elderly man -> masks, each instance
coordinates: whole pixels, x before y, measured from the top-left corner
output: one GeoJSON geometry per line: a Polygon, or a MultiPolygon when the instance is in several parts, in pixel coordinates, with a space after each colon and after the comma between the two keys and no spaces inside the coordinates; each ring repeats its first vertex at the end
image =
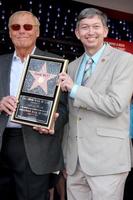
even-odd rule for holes
{"type": "Polygon", "coordinates": [[[36,46],[36,41],[39,35],[39,27],[40,25],[38,20],[31,12],[25,11],[18,11],[11,16],[9,20],[9,34],[12,41],[14,45],[15,50],[13,54],[4,55],[0,56],[0,78],[1,82],[0,87],[0,133],[0,146],[2,146],[1,151],[1,162],[3,163],[3,167],[6,166],[11,172],[15,185],[17,200],[46,200],[47,196],[49,181],[49,174],[56,171],[60,171],[63,167],[63,159],[61,145],[61,136],[63,131],[63,127],[66,121],[66,99],[64,94],[62,94],[60,100],[58,110],[59,116],[56,122],[55,127],[55,133],[51,135],[51,130],[43,132],[43,130],[39,129],[33,129],[33,127],[18,124],[10,121],[10,116],[16,107],[16,98],[15,98],[18,86],[22,73],[26,59],[29,54],[35,54],[47,56],[52,56],[56,57],[56,55],[43,51],[39,50],[36,46]]]}

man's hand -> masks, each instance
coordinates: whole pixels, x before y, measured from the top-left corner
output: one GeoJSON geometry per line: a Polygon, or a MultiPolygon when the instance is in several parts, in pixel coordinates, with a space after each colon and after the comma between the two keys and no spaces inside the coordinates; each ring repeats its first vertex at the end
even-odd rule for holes
{"type": "Polygon", "coordinates": [[[61,87],[62,91],[66,91],[70,92],[72,88],[74,83],[73,82],[73,81],[67,73],[63,72],[59,74],[59,83],[61,87]]]}
{"type": "Polygon", "coordinates": [[[55,123],[58,117],[59,117],[59,113],[55,113],[53,117],[52,123],[50,129],[39,127],[33,127],[33,129],[37,131],[41,134],[46,134],[47,135],[48,134],[53,135],[55,131],[55,123]]]}
{"type": "Polygon", "coordinates": [[[7,97],[3,97],[0,102],[0,112],[4,112],[9,115],[11,115],[13,111],[15,111],[17,103],[16,97],[12,96],[5,96],[7,97]]]}

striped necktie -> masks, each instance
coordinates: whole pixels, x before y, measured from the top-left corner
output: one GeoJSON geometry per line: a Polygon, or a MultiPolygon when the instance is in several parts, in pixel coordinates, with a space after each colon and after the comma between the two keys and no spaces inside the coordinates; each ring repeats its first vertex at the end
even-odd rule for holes
{"type": "Polygon", "coordinates": [[[90,58],[89,59],[86,63],[83,77],[82,84],[83,85],[85,85],[88,79],[91,75],[92,73],[92,68],[93,60],[94,59],[90,58]]]}

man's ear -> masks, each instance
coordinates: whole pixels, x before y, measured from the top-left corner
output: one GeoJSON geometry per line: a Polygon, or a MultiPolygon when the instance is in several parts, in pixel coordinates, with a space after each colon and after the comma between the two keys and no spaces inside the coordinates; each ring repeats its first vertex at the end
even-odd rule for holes
{"type": "Polygon", "coordinates": [[[108,27],[104,27],[104,38],[106,38],[108,34],[109,31],[108,27]]]}
{"type": "Polygon", "coordinates": [[[77,27],[75,30],[75,34],[78,40],[80,40],[80,38],[79,33],[77,27]]]}
{"type": "Polygon", "coordinates": [[[11,39],[11,33],[9,29],[9,36],[11,39]]]}
{"type": "Polygon", "coordinates": [[[37,39],[40,35],[40,30],[37,30],[37,39]]]}

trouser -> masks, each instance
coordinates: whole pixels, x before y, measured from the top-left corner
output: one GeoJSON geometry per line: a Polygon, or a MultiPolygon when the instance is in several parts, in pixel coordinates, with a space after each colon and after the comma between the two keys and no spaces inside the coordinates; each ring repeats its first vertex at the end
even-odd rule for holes
{"type": "MultiPolygon", "coordinates": [[[[29,165],[25,151],[22,133],[21,129],[15,128],[11,128],[9,129],[5,129],[3,137],[1,156],[2,170],[6,170],[4,171],[9,173],[4,175],[6,175],[7,183],[8,179],[12,185],[15,189],[15,193],[16,197],[17,200],[47,200],[48,191],[49,183],[49,174],[41,175],[36,175],[31,169],[29,165]]],[[[3,182],[0,182],[1,186],[3,182]]],[[[0,198],[1,200],[5,200],[4,198],[2,199],[0,198]]]]}
{"type": "Polygon", "coordinates": [[[123,200],[123,196],[125,183],[128,173],[129,172],[126,172],[118,174],[111,175],[97,176],[90,176],[85,173],[81,168],[79,162],[76,171],[73,175],[70,176],[69,174],[67,177],[67,194],[68,200],[123,200]]]}

